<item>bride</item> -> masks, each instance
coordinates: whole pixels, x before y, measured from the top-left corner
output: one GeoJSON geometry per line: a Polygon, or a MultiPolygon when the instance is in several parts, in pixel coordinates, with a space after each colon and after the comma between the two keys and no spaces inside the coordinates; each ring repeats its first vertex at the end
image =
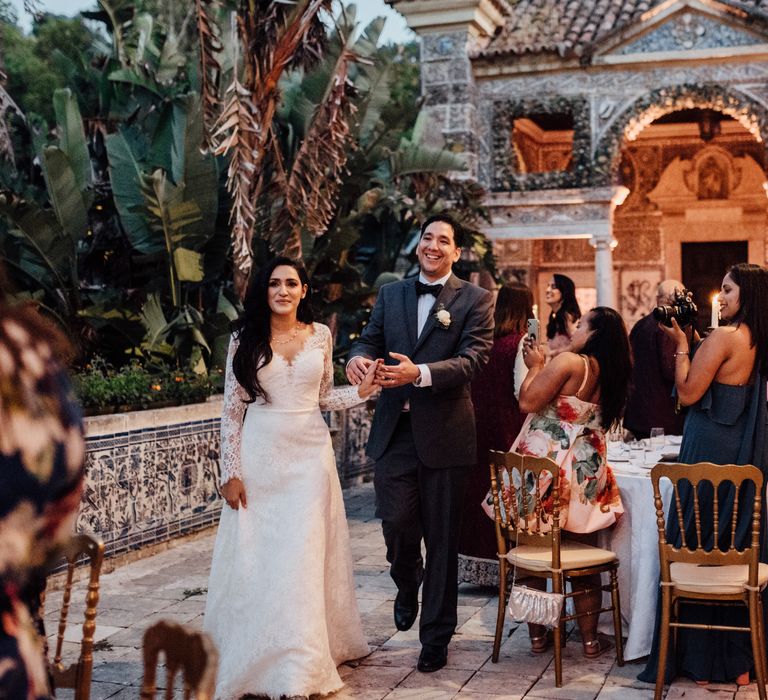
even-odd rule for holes
{"type": "Polygon", "coordinates": [[[377,389],[373,382],[375,367],[371,366],[362,385],[333,389],[331,333],[326,326],[312,322],[306,270],[289,258],[276,258],[259,273],[247,293],[242,316],[235,322],[228,355],[221,432],[221,493],[229,506],[223,509],[213,553],[204,625],[218,647],[220,660],[216,697],[229,700],[250,694],[274,697],[328,694],[343,687],[336,666],[369,653],[358,611],[346,519],[330,436],[320,411],[341,409],[360,403],[377,389]]]}

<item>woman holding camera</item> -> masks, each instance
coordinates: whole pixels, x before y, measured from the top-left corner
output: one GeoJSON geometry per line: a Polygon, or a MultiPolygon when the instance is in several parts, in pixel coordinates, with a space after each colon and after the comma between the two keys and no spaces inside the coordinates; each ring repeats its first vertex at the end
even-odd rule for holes
{"type": "MultiPolygon", "coordinates": [[[[679,458],[680,463],[712,462],[716,464],[755,465],[765,473],[768,469],[768,413],[766,409],[766,381],[768,377],[768,317],[764,308],[768,295],[768,270],[755,264],[735,264],[724,277],[718,299],[723,326],[714,329],[695,349],[692,358],[687,337],[673,317],[670,327],[660,326],[676,343],[675,385],[681,404],[690,406],[685,424],[679,458]]],[[[669,680],[677,674],[689,676],[698,682],[736,682],[740,685],[747,685],[753,664],[749,635],[739,632],[679,629],[676,649],[670,649],[666,674],[669,680]]],[[[720,606],[687,606],[681,606],[680,620],[701,624],[728,625],[747,625],[746,609],[720,606]]],[[[693,492],[681,490],[681,506],[686,524],[688,542],[695,541],[693,492]]],[[[748,544],[751,536],[750,509],[741,509],[739,515],[736,547],[741,548],[748,544]]],[[[680,547],[682,542],[674,503],[667,523],[667,539],[680,547]]],[[[639,679],[654,683],[656,677],[658,628],[651,657],[639,679]]],[[[717,536],[720,548],[730,546],[730,519],[722,518],[717,536]]],[[[768,540],[765,536],[765,497],[763,493],[763,525],[760,544],[760,561],[768,563],[768,540]]],[[[698,493],[702,511],[712,510],[712,488],[698,493]]],[[[703,523],[702,538],[712,538],[712,523],[703,523]]],[[[733,500],[733,491],[725,497],[733,500]]],[[[721,513],[724,501],[720,493],[721,513]]]]}

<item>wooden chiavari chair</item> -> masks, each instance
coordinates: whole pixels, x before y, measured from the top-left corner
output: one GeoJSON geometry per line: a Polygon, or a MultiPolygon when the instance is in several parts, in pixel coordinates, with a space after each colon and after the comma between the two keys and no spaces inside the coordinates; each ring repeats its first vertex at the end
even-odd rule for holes
{"type": "Polygon", "coordinates": [[[559,467],[552,459],[491,450],[489,454],[491,489],[493,499],[499,563],[499,599],[492,662],[498,661],[507,601],[507,572],[510,565],[515,566],[522,576],[552,579],[552,592],[564,594],[566,599],[583,592],[566,593],[565,584],[568,579],[609,572],[610,584],[600,588],[611,593],[611,605],[588,613],[567,615],[561,612],[560,624],[554,628],[555,687],[562,687],[562,647],[565,642],[565,623],[584,615],[612,611],[614,624],[617,664],[623,665],[623,645],[617,571],[620,562],[613,552],[583,544],[561,539],[559,483],[559,467]],[[550,474],[548,501],[553,505],[549,511],[544,509],[541,477],[550,474]]]}
{"type": "Polygon", "coordinates": [[[160,652],[164,654],[167,678],[166,678],[165,700],[172,700],[175,677],[180,670],[183,678],[184,700],[213,700],[218,660],[218,654],[214,644],[209,635],[181,624],[165,620],[160,620],[145,631],[143,642],[144,675],[140,695],[141,700],[154,700],[156,693],[156,669],[160,652]]]}
{"type": "Polygon", "coordinates": [[[75,692],[75,700],[89,700],[93,662],[93,648],[99,592],[99,578],[104,555],[104,543],[99,539],[87,534],[72,535],[62,552],[67,561],[66,580],[59,619],[55,653],[51,667],[55,688],[72,688],[75,692]],[[89,581],[86,594],[84,620],[79,656],[75,662],[66,666],[62,663],[63,645],[70,605],[74,571],[77,564],[83,557],[89,561],[89,581]]]}
{"type": "Polygon", "coordinates": [[[661,463],[652,468],[651,474],[658,527],[661,595],[661,619],[658,666],[654,700],[661,700],[671,630],[686,629],[741,631],[750,634],[759,699],[766,700],[766,647],[762,608],[761,592],[768,583],[768,564],[759,563],[759,544],[763,474],[752,465],[720,465],[700,463],[690,465],[661,463]],[[687,601],[699,604],[745,605],[749,613],[749,627],[684,623],[677,620],[679,604],[687,601]],[[663,477],[672,481],[674,502],[681,535],[681,548],[667,542],[660,481],[663,477]],[[750,509],[752,525],[750,543],[742,549],[736,549],[736,535],[740,508],[750,509]],[[682,510],[681,487],[688,490],[693,500],[693,522],[687,524],[682,510]],[[721,519],[721,506],[730,511],[721,519]]]}

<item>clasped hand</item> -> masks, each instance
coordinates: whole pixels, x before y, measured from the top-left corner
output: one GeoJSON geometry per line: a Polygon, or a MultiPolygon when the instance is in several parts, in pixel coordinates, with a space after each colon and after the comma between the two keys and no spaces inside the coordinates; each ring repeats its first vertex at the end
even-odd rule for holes
{"type": "Polygon", "coordinates": [[[347,376],[350,383],[362,386],[368,378],[372,366],[375,374],[373,381],[376,385],[384,389],[390,389],[412,383],[420,377],[422,371],[405,355],[394,352],[389,352],[390,357],[398,362],[393,365],[385,365],[382,359],[373,360],[359,356],[352,359],[347,368],[347,376]]]}

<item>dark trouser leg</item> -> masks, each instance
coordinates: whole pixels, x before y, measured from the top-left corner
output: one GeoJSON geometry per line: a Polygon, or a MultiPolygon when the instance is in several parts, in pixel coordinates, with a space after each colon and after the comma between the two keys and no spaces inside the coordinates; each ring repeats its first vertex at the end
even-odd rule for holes
{"type": "Polygon", "coordinates": [[[400,421],[388,449],[375,465],[374,483],[376,495],[376,516],[382,520],[382,528],[387,550],[386,557],[391,566],[390,574],[400,591],[413,592],[418,589],[423,577],[423,562],[421,554],[422,533],[418,475],[420,463],[416,455],[408,416],[404,416],[400,421]]]}
{"type": "Polygon", "coordinates": [[[438,469],[431,469],[421,465],[419,471],[420,500],[426,552],[426,566],[422,596],[422,609],[420,621],[420,640],[422,644],[447,645],[454,633],[457,621],[458,570],[458,545],[464,485],[469,467],[438,469]]]}

